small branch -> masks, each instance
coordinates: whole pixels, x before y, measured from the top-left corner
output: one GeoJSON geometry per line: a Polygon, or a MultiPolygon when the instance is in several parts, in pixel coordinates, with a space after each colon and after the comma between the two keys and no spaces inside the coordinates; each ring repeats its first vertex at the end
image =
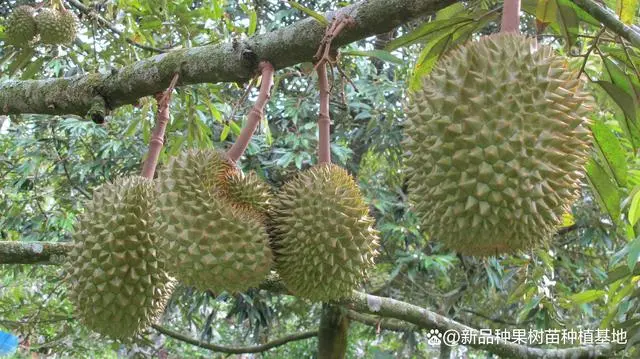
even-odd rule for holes
{"type": "Polygon", "coordinates": [[[501,28],[501,32],[513,32],[520,33],[520,11],[521,5],[520,0],[504,0],[504,4],[503,8],[501,28]]]}
{"type": "Polygon", "coordinates": [[[479,338],[484,337],[485,340],[476,340],[460,344],[488,351],[506,358],[585,358],[608,357],[615,351],[624,349],[624,344],[604,344],[558,349],[550,349],[530,347],[503,340],[493,335],[482,335],[479,330],[472,328],[424,308],[389,298],[380,297],[354,291],[352,297],[340,301],[341,304],[355,311],[373,314],[388,318],[393,318],[415,324],[420,328],[437,329],[442,333],[452,332],[469,337],[479,338]]]}
{"type": "Polygon", "coordinates": [[[392,331],[401,332],[416,331],[420,329],[415,326],[407,323],[403,321],[400,321],[393,319],[377,317],[372,315],[367,314],[363,314],[352,310],[346,310],[346,316],[350,319],[375,328],[378,329],[383,329],[392,331]]]}
{"type": "Polygon", "coordinates": [[[318,331],[308,331],[289,335],[269,342],[261,345],[245,347],[229,347],[205,343],[199,340],[194,339],[159,325],[152,325],[159,332],[165,335],[184,342],[206,349],[217,352],[232,354],[255,353],[264,352],[271,349],[288,343],[294,341],[298,341],[318,336],[318,331]]]}
{"type": "Polygon", "coordinates": [[[584,56],[584,60],[582,64],[577,77],[579,78],[585,71],[586,66],[589,56],[593,50],[597,47],[600,38],[604,33],[607,27],[603,27],[597,34],[593,40],[592,44],[589,48],[584,56]]]}
{"type": "Polygon", "coordinates": [[[149,179],[153,179],[157,165],[158,159],[164,143],[164,134],[170,115],[169,110],[169,106],[171,95],[179,77],[179,76],[176,72],[168,88],[165,92],[156,94],[156,99],[158,107],[158,112],[154,129],[151,137],[146,161],[144,163],[141,173],[142,176],[149,179]]]}
{"type": "Polygon", "coordinates": [[[248,115],[247,123],[233,145],[227,152],[229,159],[234,162],[237,162],[245,151],[252,136],[259,124],[262,118],[264,108],[270,97],[270,91],[273,84],[274,67],[268,62],[264,61],[259,64],[259,69],[261,72],[261,83],[258,97],[254,105],[248,115]]]}
{"type": "Polygon", "coordinates": [[[326,70],[326,66],[323,62],[317,69],[320,95],[320,105],[318,123],[319,138],[318,149],[318,153],[319,163],[331,163],[330,138],[330,126],[329,103],[329,88],[326,70]]]}
{"type": "Polygon", "coordinates": [[[161,49],[139,43],[125,36],[123,32],[114,27],[110,22],[99,15],[93,10],[83,4],[79,1],[75,0],[66,0],[68,3],[89,17],[96,20],[105,27],[113,33],[117,34],[119,37],[124,38],[126,42],[132,45],[141,49],[158,53],[163,53],[169,50],[165,50],[161,49]]]}
{"type": "Polygon", "coordinates": [[[46,265],[50,264],[55,265],[62,263],[67,254],[72,249],[72,244],[67,242],[31,242],[9,241],[0,241],[0,264],[41,264],[46,265]]]}
{"type": "Polygon", "coordinates": [[[621,22],[616,16],[616,15],[607,8],[602,7],[597,3],[591,0],[572,0],[576,5],[592,16],[618,35],[629,41],[635,47],[640,48],[640,34],[630,27],[621,22]]]}

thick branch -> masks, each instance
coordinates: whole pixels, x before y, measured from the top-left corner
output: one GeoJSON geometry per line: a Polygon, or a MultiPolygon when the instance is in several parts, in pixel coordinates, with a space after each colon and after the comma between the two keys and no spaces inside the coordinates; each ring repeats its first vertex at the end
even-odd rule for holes
{"type": "MultiPolygon", "coordinates": [[[[423,308],[389,298],[374,296],[354,291],[352,298],[340,301],[344,305],[356,311],[374,314],[385,317],[399,319],[416,325],[422,328],[438,329],[441,334],[452,330],[459,334],[466,333],[477,338],[481,337],[479,330],[475,329],[423,308]]],[[[596,358],[605,357],[618,348],[611,344],[607,344],[559,349],[553,349],[535,348],[501,340],[496,337],[492,337],[481,344],[477,339],[472,343],[462,344],[488,351],[506,358],[596,358]]]]}
{"type": "MultiPolygon", "coordinates": [[[[100,96],[111,109],[127,104],[135,103],[137,99],[162,91],[176,72],[180,75],[180,86],[198,83],[239,82],[245,81],[254,76],[260,60],[270,61],[277,70],[303,62],[311,61],[322,40],[325,30],[315,19],[309,18],[275,31],[228,43],[172,51],[143,60],[109,74],[93,74],[57,79],[18,81],[12,80],[0,82],[0,115],[10,113],[73,114],[84,116],[90,108],[94,97],[100,96]]],[[[387,32],[399,25],[418,17],[441,9],[455,2],[451,0],[366,0],[325,15],[331,20],[338,14],[349,14],[354,20],[354,25],[345,28],[333,42],[333,46],[341,46],[380,33],[387,32]]]]}
{"type": "Polygon", "coordinates": [[[636,47],[640,49],[640,34],[630,27],[621,22],[614,13],[591,0],[572,0],[575,4],[581,8],[614,32],[627,40],[636,47]]]}
{"type": "Polygon", "coordinates": [[[62,263],[67,254],[72,249],[72,244],[68,242],[30,242],[8,241],[0,241],[0,264],[50,264],[57,265],[62,263]]]}
{"type": "Polygon", "coordinates": [[[318,331],[310,331],[293,334],[277,339],[261,345],[245,347],[229,347],[205,343],[201,341],[181,334],[159,325],[152,325],[159,332],[165,335],[184,342],[206,349],[217,352],[233,354],[254,353],[264,352],[268,350],[288,343],[294,341],[302,340],[318,336],[318,331]]]}
{"type": "Polygon", "coordinates": [[[230,160],[234,162],[237,162],[243,154],[249,143],[253,134],[258,126],[262,118],[264,108],[270,97],[270,91],[273,85],[274,67],[268,62],[262,61],[259,66],[262,75],[258,98],[248,115],[247,122],[232,147],[227,151],[227,155],[230,160]]]}

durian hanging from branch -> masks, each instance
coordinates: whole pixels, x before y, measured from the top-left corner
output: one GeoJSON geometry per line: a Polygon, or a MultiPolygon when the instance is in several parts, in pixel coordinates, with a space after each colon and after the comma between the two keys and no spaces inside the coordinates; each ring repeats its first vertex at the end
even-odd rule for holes
{"type": "Polygon", "coordinates": [[[124,341],[132,340],[155,322],[163,312],[174,285],[174,279],[166,272],[166,265],[159,251],[160,233],[156,224],[158,215],[156,208],[157,194],[153,178],[158,157],[162,147],[165,128],[169,118],[169,99],[178,78],[177,73],[166,92],[157,95],[158,113],[147,157],[142,170],[142,176],[123,177],[99,187],[94,191],[93,198],[86,203],[84,213],[79,217],[73,237],[74,246],[68,257],[66,282],[69,286],[68,297],[74,305],[79,318],[87,327],[101,334],[124,341]]]}
{"type": "MultiPolygon", "coordinates": [[[[331,163],[330,146],[329,87],[326,71],[327,58],[322,56],[316,66],[320,91],[320,114],[318,120],[318,150],[319,164],[299,174],[281,188],[274,201],[270,219],[273,232],[273,244],[276,257],[276,268],[287,288],[295,295],[316,301],[327,301],[349,296],[366,277],[367,271],[373,267],[378,245],[377,231],[373,227],[374,221],[368,214],[368,208],[354,179],[343,169],[331,163]]],[[[330,39],[336,35],[335,29],[342,28],[334,23],[328,29],[323,46],[330,46],[330,39]]],[[[329,54],[329,48],[320,48],[318,54],[329,54]]]]}
{"type": "Polygon", "coordinates": [[[261,82],[258,98],[250,111],[245,125],[236,141],[226,154],[213,149],[187,151],[172,159],[159,175],[159,207],[162,217],[163,234],[162,251],[167,257],[171,273],[184,283],[203,290],[224,291],[243,291],[258,284],[269,274],[272,263],[272,255],[264,222],[270,195],[268,185],[254,175],[245,176],[236,166],[236,162],[240,159],[261,119],[264,107],[270,97],[269,93],[273,83],[274,68],[269,62],[261,62],[259,66],[261,73],[261,82]]]}
{"type": "Polygon", "coordinates": [[[541,245],[553,235],[562,215],[577,197],[589,149],[591,136],[587,118],[591,105],[591,100],[576,72],[569,71],[566,58],[555,54],[550,46],[537,46],[535,39],[519,35],[519,0],[505,0],[501,33],[486,36],[477,41],[471,41],[445,55],[429,75],[422,79],[422,87],[410,95],[405,142],[410,179],[410,198],[425,230],[434,239],[463,254],[484,256],[529,249],[541,245]]]}

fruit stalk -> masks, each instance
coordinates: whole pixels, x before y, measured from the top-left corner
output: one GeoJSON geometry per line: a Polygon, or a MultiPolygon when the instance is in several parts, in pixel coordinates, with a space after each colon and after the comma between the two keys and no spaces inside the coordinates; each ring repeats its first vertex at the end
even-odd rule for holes
{"type": "Polygon", "coordinates": [[[501,26],[501,32],[512,32],[519,33],[520,17],[520,12],[521,4],[520,0],[504,0],[502,19],[501,26]]]}
{"type": "Polygon", "coordinates": [[[326,70],[326,63],[322,63],[317,68],[320,96],[320,105],[318,123],[319,136],[318,151],[319,163],[331,163],[330,144],[330,127],[329,104],[329,88],[326,70]]]}
{"type": "Polygon", "coordinates": [[[172,92],[177,82],[179,76],[176,72],[167,90],[155,95],[158,106],[158,110],[155,127],[154,127],[150,141],[147,159],[144,163],[141,174],[144,178],[153,179],[159,156],[164,143],[164,135],[167,124],[169,120],[169,104],[172,92]]]}
{"type": "Polygon", "coordinates": [[[230,160],[234,162],[237,162],[247,148],[249,142],[259,123],[262,118],[264,108],[270,97],[270,91],[273,84],[274,67],[268,61],[262,61],[259,65],[259,69],[261,72],[261,81],[258,98],[248,115],[247,123],[231,148],[227,151],[227,155],[230,160]]]}

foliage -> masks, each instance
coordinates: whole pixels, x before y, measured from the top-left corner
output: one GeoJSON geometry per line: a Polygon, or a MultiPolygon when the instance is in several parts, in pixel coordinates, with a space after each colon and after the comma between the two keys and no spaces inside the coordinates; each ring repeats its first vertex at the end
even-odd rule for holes
{"type": "MultiPolygon", "coordinates": [[[[626,328],[631,345],[640,339],[638,275],[640,271],[640,159],[640,49],[634,49],[569,0],[523,0],[523,31],[572,58],[572,69],[589,77],[597,106],[592,113],[594,148],[583,193],[549,247],[515,255],[482,260],[446,252],[420,228],[408,202],[401,147],[406,89],[416,85],[446,51],[465,41],[497,30],[501,3],[482,0],[455,4],[420,22],[403,25],[392,36],[359,41],[343,49],[340,64],[349,80],[334,72],[331,103],[333,159],[357,176],[382,237],[382,252],[375,272],[365,289],[430,308],[453,319],[481,328],[626,328]]],[[[75,117],[30,115],[0,117],[0,241],[67,241],[77,215],[97,184],[139,171],[153,124],[155,102],[145,97],[137,105],[119,108],[101,125],[75,117]]],[[[305,0],[292,7],[287,2],[230,0],[193,1],[116,0],[92,3],[92,9],[123,35],[65,3],[82,21],[78,40],[69,47],[39,45],[33,48],[0,47],[0,79],[40,79],[110,71],[156,54],[125,41],[166,49],[222,43],[283,27],[303,18],[345,5],[347,1],[305,0]]],[[[130,355],[185,357],[210,355],[208,351],[151,332],[142,343],[126,347],[98,337],[77,324],[57,267],[0,266],[0,329],[20,335],[20,356],[32,353],[101,357],[130,355]]],[[[238,294],[201,292],[183,286],[175,292],[163,319],[164,326],[206,342],[232,346],[265,342],[291,333],[318,328],[320,305],[256,290],[238,294]]],[[[265,117],[241,164],[245,170],[253,169],[275,187],[316,162],[318,97],[311,63],[305,63],[279,71],[265,117]]],[[[178,89],[171,104],[172,114],[160,163],[187,148],[226,147],[237,136],[256,91],[247,84],[199,84],[178,89]]],[[[349,339],[349,357],[425,357],[431,354],[424,332],[392,333],[353,323],[349,339]]],[[[314,357],[317,340],[312,338],[276,348],[262,357],[314,357]]],[[[628,24],[638,19],[637,1],[608,1],[628,24]]],[[[0,6],[3,15],[18,4],[32,1],[3,1],[0,6]]]]}

